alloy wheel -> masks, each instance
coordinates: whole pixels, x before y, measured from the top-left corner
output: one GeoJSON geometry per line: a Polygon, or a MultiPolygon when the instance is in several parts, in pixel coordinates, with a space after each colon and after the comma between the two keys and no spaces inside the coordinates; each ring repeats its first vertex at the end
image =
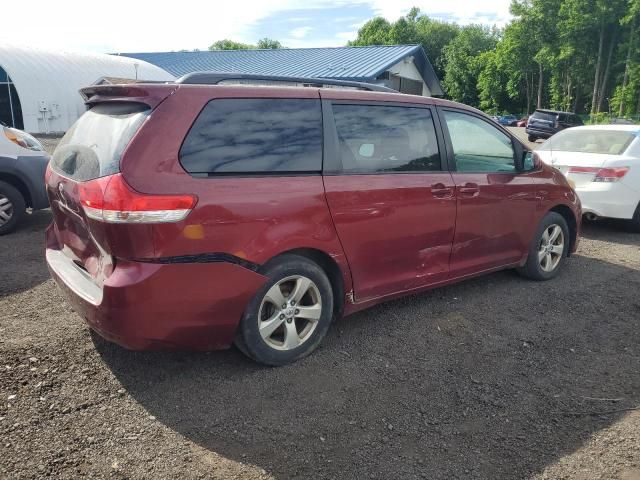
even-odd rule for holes
{"type": "Polygon", "coordinates": [[[8,197],[4,196],[5,195],[0,194],[0,226],[7,224],[11,219],[13,215],[13,205],[8,197]]]}
{"type": "Polygon", "coordinates": [[[322,314],[322,299],[318,288],[314,282],[308,278],[300,275],[293,275],[280,280],[269,289],[262,300],[258,316],[258,326],[261,337],[270,347],[279,350],[291,350],[301,345],[311,337],[317,326],[322,314]]]}
{"type": "Polygon", "coordinates": [[[547,272],[551,272],[555,270],[560,262],[564,253],[565,239],[564,233],[561,227],[555,223],[547,227],[544,231],[541,238],[538,253],[538,260],[543,271],[547,272]]]}

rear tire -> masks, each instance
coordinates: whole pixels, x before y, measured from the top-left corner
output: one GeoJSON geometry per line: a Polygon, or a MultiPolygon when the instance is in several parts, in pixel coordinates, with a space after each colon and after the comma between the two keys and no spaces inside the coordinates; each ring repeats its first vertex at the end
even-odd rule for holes
{"type": "Polygon", "coordinates": [[[640,204],[639,204],[635,212],[633,217],[630,221],[630,228],[633,232],[637,232],[640,233],[640,204]]]}
{"type": "Polygon", "coordinates": [[[8,234],[14,230],[26,213],[26,207],[25,200],[20,192],[10,184],[0,181],[0,235],[8,234]]]}
{"type": "Polygon", "coordinates": [[[569,252],[571,238],[569,229],[566,221],[563,216],[555,212],[549,212],[544,217],[535,233],[529,249],[529,253],[525,265],[517,270],[523,277],[538,281],[544,281],[549,280],[557,276],[569,252]]]}
{"type": "Polygon", "coordinates": [[[537,141],[537,137],[536,137],[532,135],[528,135],[528,141],[532,143],[537,141]]]}
{"type": "Polygon", "coordinates": [[[272,366],[282,366],[296,361],[308,355],[316,349],[326,334],[331,324],[334,308],[333,292],[328,277],[318,265],[306,258],[298,255],[286,254],[267,264],[263,272],[269,279],[249,303],[241,321],[235,343],[238,349],[259,363],[272,366]]]}

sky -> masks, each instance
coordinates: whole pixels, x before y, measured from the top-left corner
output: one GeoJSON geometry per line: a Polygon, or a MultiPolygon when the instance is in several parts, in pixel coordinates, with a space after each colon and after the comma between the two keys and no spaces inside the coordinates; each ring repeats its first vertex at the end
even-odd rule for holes
{"type": "Polygon", "coordinates": [[[243,0],[209,1],[181,0],[177,1],[117,0],[94,2],[71,0],[23,0],[19,3],[21,12],[29,12],[3,24],[0,34],[0,41],[37,47],[110,53],[187,50],[198,49],[204,50],[216,40],[227,38],[246,43],[254,43],[265,37],[276,39],[289,48],[339,46],[356,37],[358,29],[368,20],[376,16],[382,16],[392,21],[406,14],[413,5],[431,17],[463,24],[475,23],[502,26],[509,21],[509,0],[494,0],[487,2],[468,0],[427,1],[421,0],[307,0],[303,2],[287,0],[243,0]]]}

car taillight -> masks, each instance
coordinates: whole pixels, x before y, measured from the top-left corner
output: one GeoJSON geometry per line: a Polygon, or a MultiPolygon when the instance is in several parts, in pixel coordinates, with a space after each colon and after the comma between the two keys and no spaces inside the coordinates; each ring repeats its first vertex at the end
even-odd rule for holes
{"type": "Polygon", "coordinates": [[[151,223],[176,222],[184,219],[195,205],[198,198],[192,195],[162,195],[142,194],[135,191],[127,184],[121,174],[115,174],[79,184],[79,194],[80,202],[87,217],[109,223],[151,223]]]}
{"type": "Polygon", "coordinates": [[[613,167],[609,168],[587,167],[570,167],[569,173],[595,174],[593,181],[596,182],[616,182],[623,178],[631,168],[627,167],[613,167]]]}

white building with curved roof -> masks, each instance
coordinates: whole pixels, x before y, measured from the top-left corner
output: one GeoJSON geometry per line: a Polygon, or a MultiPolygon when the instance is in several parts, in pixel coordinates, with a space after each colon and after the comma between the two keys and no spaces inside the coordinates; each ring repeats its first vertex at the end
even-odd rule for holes
{"type": "Polygon", "coordinates": [[[143,60],[104,54],[48,50],[7,44],[2,43],[0,47],[0,122],[34,133],[65,132],[86,109],[78,89],[112,78],[135,80],[168,81],[174,80],[173,76],[164,70],[143,60]]]}

